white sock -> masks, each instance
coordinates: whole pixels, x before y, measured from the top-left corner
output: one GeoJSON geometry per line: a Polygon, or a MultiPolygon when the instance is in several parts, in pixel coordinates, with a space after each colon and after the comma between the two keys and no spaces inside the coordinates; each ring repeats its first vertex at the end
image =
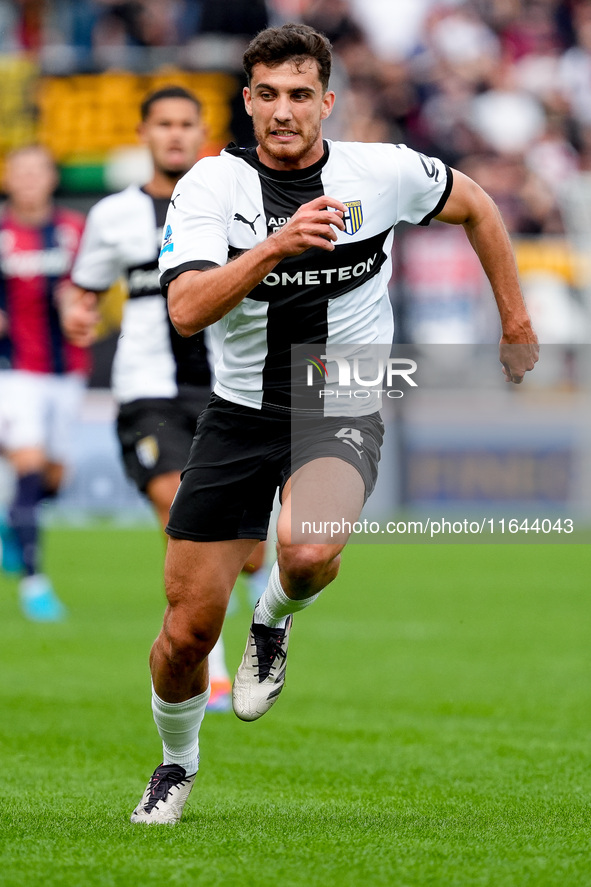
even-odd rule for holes
{"type": "Polygon", "coordinates": [[[188,775],[192,775],[197,772],[199,763],[199,746],[198,735],[210,693],[209,687],[204,693],[180,703],[169,703],[159,698],[152,685],[152,708],[154,719],[160,736],[163,742],[163,764],[178,764],[183,767],[188,775]]]}
{"type": "Polygon", "coordinates": [[[321,592],[302,600],[292,600],[285,593],[280,583],[278,562],[275,562],[271,570],[267,586],[255,608],[254,621],[270,627],[284,628],[287,620],[287,616],[300,611],[311,605],[319,596],[321,592]]]}
{"type": "Polygon", "coordinates": [[[225,658],[225,653],[224,644],[221,635],[213,648],[210,652],[208,658],[208,662],[210,681],[218,681],[229,680],[229,674],[226,667],[225,658]]]}

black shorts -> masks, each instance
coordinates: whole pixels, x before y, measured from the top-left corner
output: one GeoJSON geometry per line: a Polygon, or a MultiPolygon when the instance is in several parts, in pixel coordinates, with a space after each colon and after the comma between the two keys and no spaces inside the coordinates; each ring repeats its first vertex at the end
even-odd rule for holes
{"type": "Polygon", "coordinates": [[[258,410],[238,405],[214,395],[200,417],[190,454],[177,494],[173,502],[166,532],[172,537],[197,541],[216,541],[238,539],[265,539],[276,490],[281,490],[292,473],[304,464],[321,457],[337,457],[354,465],[363,478],[367,498],[375,486],[383,432],[383,423],[378,413],[355,419],[347,418],[299,417],[293,425],[290,414],[268,408],[258,410]],[[354,446],[360,435],[364,446],[354,446]]]}
{"type": "Polygon", "coordinates": [[[206,387],[197,387],[174,398],[141,399],[121,405],[117,420],[117,432],[126,473],[141,492],[145,492],[148,484],[154,478],[173,471],[181,472],[187,461],[199,416],[209,401],[212,392],[206,387]]]}

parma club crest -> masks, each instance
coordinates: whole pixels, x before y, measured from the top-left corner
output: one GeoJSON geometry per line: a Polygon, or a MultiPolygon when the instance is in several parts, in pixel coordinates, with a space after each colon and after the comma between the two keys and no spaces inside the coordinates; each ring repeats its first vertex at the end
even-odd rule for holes
{"type": "Polygon", "coordinates": [[[352,235],[358,231],[362,225],[363,221],[363,215],[362,204],[360,200],[345,202],[345,206],[347,206],[349,210],[348,214],[344,216],[345,230],[347,234],[352,235]]]}
{"type": "Polygon", "coordinates": [[[159,457],[159,447],[158,442],[155,436],[149,435],[136,442],[135,447],[136,453],[138,460],[143,467],[147,469],[151,469],[155,467],[159,457]]]}

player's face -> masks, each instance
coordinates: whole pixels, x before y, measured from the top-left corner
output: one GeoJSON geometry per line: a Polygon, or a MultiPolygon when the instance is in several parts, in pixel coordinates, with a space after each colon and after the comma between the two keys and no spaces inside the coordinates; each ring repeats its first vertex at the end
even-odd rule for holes
{"type": "Polygon", "coordinates": [[[57,173],[53,162],[47,153],[42,149],[33,148],[15,154],[7,160],[4,179],[4,186],[11,203],[15,208],[25,211],[34,211],[46,207],[51,201],[53,193],[57,185],[57,173]]]}
{"type": "Polygon", "coordinates": [[[152,156],[155,167],[158,171],[173,177],[182,175],[190,169],[196,161],[205,137],[205,130],[199,111],[192,101],[182,98],[164,98],[153,103],[147,118],[139,127],[139,133],[142,140],[147,146],[152,156]]]}
{"type": "Polygon", "coordinates": [[[331,112],[335,98],[333,92],[324,92],[319,76],[318,63],[313,59],[307,59],[298,66],[291,60],[272,67],[258,63],[253,69],[250,86],[243,89],[246,111],[252,118],[259,156],[263,163],[274,169],[283,170],[303,168],[314,163],[322,157],[323,151],[321,125],[331,112]]]}

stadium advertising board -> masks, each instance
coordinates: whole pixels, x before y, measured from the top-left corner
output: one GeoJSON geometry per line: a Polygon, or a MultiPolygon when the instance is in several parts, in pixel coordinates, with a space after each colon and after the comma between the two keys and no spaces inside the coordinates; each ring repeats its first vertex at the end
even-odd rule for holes
{"type": "Polygon", "coordinates": [[[356,527],[343,527],[340,514],[322,514],[322,526],[311,517],[309,504],[294,497],[292,523],[298,532],[297,541],[324,534],[352,533],[352,540],[390,544],[394,542],[587,542],[591,523],[591,422],[588,347],[567,350],[551,345],[542,350],[539,367],[518,386],[505,383],[495,346],[393,346],[359,346],[335,347],[330,353],[305,345],[292,349],[294,470],[302,459],[298,448],[311,445],[304,433],[307,413],[316,410],[318,424],[340,416],[342,426],[334,432],[344,445],[343,459],[357,451],[361,460],[365,443],[351,420],[380,410],[386,429],[377,484],[356,527]]]}

